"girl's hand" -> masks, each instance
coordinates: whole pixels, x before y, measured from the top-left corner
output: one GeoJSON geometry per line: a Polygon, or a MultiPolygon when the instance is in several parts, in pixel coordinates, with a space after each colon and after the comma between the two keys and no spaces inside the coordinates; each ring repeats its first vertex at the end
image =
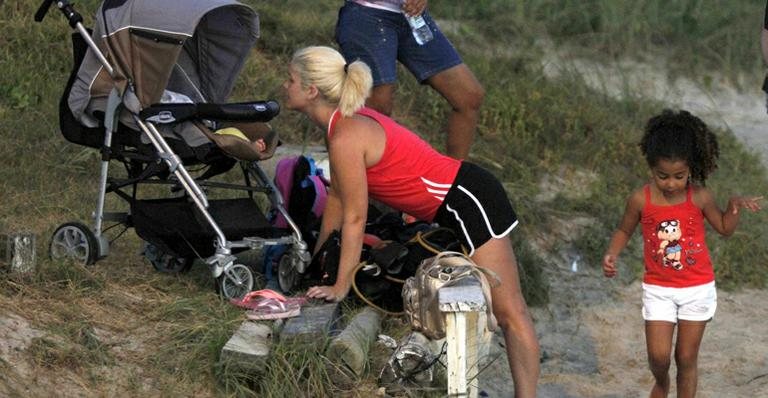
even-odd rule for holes
{"type": "Polygon", "coordinates": [[[345,288],[334,285],[332,286],[314,286],[308,289],[306,295],[308,297],[318,299],[323,299],[329,302],[339,302],[344,299],[347,295],[349,291],[349,287],[345,288]]]}
{"type": "Polygon", "coordinates": [[[739,208],[745,208],[753,212],[759,211],[761,207],[759,203],[763,198],[763,196],[743,197],[735,196],[730,199],[728,209],[733,215],[738,214],[739,208]]]}
{"type": "Polygon", "coordinates": [[[405,0],[403,4],[402,9],[405,14],[409,16],[413,16],[420,15],[426,9],[427,5],[427,0],[405,0]]]}
{"type": "Polygon", "coordinates": [[[610,278],[614,277],[617,273],[616,263],[617,257],[614,255],[606,254],[603,259],[603,268],[604,276],[610,278]]]}

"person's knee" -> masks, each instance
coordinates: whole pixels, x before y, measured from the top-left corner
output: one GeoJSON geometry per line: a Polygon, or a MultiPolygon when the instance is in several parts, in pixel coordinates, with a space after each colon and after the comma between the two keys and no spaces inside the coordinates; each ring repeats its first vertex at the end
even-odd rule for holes
{"type": "Polygon", "coordinates": [[[670,358],[666,356],[658,355],[649,355],[649,365],[651,372],[655,375],[665,375],[668,373],[671,363],[670,358]]]}
{"type": "Polygon", "coordinates": [[[678,352],[675,356],[676,365],[679,371],[686,371],[695,370],[697,367],[697,353],[692,353],[678,352]]]}
{"type": "Polygon", "coordinates": [[[525,305],[519,306],[507,305],[505,306],[494,306],[494,316],[500,329],[507,333],[511,333],[523,340],[530,339],[532,344],[538,349],[538,342],[535,336],[535,331],[533,328],[530,315],[525,305]]]}
{"type": "Polygon", "coordinates": [[[459,112],[474,113],[478,113],[485,98],[486,93],[483,87],[478,82],[468,87],[463,87],[458,95],[454,96],[456,99],[452,105],[455,110],[459,112]]]}
{"type": "Polygon", "coordinates": [[[467,108],[473,111],[479,111],[480,108],[485,98],[486,94],[484,88],[478,84],[470,90],[465,94],[466,100],[467,108]]]}

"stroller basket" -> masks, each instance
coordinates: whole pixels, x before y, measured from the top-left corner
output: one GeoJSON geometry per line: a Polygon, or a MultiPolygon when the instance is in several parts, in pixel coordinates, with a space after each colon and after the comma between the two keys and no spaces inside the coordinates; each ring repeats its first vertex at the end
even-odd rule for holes
{"type": "MultiPolygon", "coordinates": [[[[131,218],[136,232],[139,237],[160,247],[170,254],[174,254],[179,257],[207,257],[213,255],[215,249],[213,242],[216,236],[215,232],[210,226],[195,205],[186,198],[135,200],[131,206],[131,218]]],[[[274,230],[253,200],[249,198],[210,200],[208,211],[217,221],[228,239],[238,240],[248,237],[272,238],[274,234],[274,230]]]]}

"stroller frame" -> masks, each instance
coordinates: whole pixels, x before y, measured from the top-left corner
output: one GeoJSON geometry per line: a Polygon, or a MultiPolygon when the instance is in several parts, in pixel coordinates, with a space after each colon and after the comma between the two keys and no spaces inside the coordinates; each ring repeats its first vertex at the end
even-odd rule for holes
{"type": "MultiPolygon", "coordinates": [[[[311,256],[298,226],[288,214],[283,197],[256,161],[240,161],[248,185],[237,185],[203,180],[199,182],[192,176],[158,129],[157,125],[175,123],[184,120],[252,121],[267,122],[279,112],[279,106],[275,101],[223,104],[197,108],[197,104],[166,104],[152,105],[141,110],[141,116],[131,112],[131,117],[140,130],[149,140],[159,158],[174,177],[161,181],[140,181],[140,179],[115,179],[108,176],[113,135],[118,129],[120,111],[123,106],[123,99],[116,88],[112,88],[108,97],[104,120],[104,140],[101,151],[99,189],[92,230],[77,222],[64,223],[54,232],[51,244],[51,258],[69,258],[84,264],[92,264],[109,254],[109,242],[104,234],[103,225],[105,221],[113,221],[130,226],[130,214],[126,212],[105,212],[106,193],[114,192],[125,199],[130,197],[119,189],[129,185],[134,185],[134,196],[137,183],[155,183],[181,186],[205,221],[215,231],[214,254],[203,260],[209,265],[219,293],[226,299],[242,297],[254,288],[254,277],[250,268],[237,262],[232,249],[261,249],[266,246],[288,245],[289,249],[278,263],[278,280],[282,289],[289,292],[297,281],[297,276],[306,272],[311,256]],[[240,240],[229,240],[209,210],[210,203],[202,187],[224,188],[266,193],[272,206],[285,217],[289,226],[290,235],[271,238],[245,237],[240,240]],[[251,186],[249,176],[254,177],[257,185],[251,186]]],[[[115,78],[115,70],[82,23],[83,19],[67,0],[57,0],[56,6],[68,20],[71,27],[76,30],[99,61],[110,77],[115,78]]],[[[36,22],[41,22],[54,0],[44,0],[34,17],[36,22]]]]}

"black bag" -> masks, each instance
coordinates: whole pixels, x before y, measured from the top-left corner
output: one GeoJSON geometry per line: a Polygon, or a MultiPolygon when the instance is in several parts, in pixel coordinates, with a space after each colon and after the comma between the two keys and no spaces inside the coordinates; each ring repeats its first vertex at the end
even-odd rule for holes
{"type": "MultiPolygon", "coordinates": [[[[391,238],[382,241],[381,245],[374,247],[364,244],[359,265],[355,274],[353,289],[361,301],[385,311],[402,311],[403,305],[401,294],[403,284],[408,277],[414,276],[419,265],[423,260],[445,251],[454,251],[463,252],[463,247],[452,230],[420,222],[405,225],[399,216],[394,217],[384,214],[374,222],[367,225],[366,232],[381,237],[391,238]]],[[[332,285],[336,282],[340,256],[341,234],[337,231],[333,231],[313,258],[310,267],[310,278],[322,285],[332,285]]]]}

